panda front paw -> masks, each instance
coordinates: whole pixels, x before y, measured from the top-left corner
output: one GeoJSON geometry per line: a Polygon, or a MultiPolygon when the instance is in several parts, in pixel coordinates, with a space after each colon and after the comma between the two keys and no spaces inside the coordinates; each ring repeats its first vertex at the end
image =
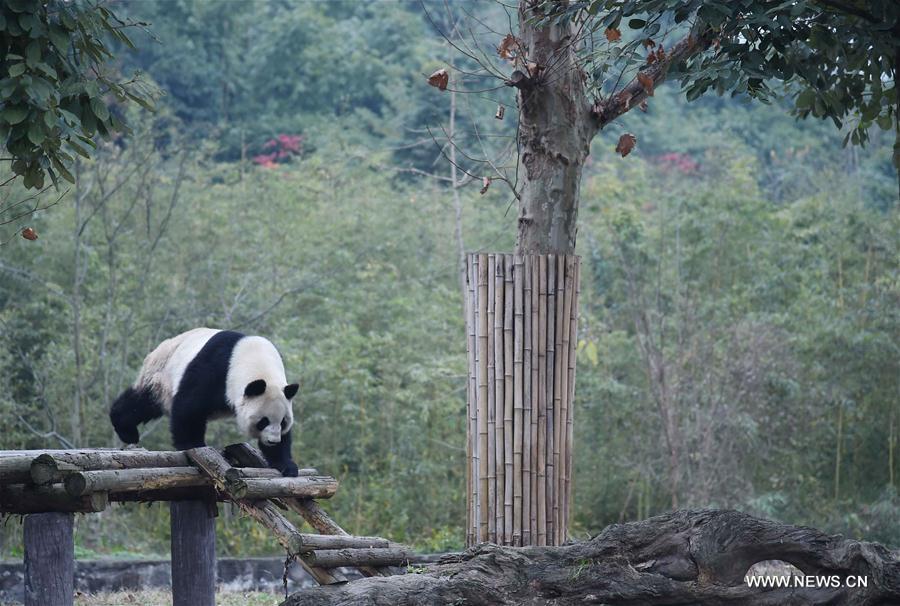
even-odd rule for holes
{"type": "Polygon", "coordinates": [[[292,461],[287,461],[283,466],[279,467],[279,471],[281,472],[284,477],[297,477],[299,472],[297,465],[292,461]]]}

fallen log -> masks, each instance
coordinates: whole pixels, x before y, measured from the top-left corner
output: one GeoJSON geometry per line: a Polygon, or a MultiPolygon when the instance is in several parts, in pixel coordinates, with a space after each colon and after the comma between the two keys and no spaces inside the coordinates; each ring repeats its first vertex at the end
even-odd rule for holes
{"type": "Polygon", "coordinates": [[[900,603],[900,559],[881,545],[830,536],[813,529],[763,520],[731,510],[677,511],[634,523],[610,526],[591,540],[557,547],[509,548],[483,543],[420,574],[362,579],[340,587],[305,589],[290,596],[281,606],[310,606],[390,604],[395,605],[464,604],[468,606],[605,604],[609,606],[665,605],[670,606],[768,606],[828,604],[847,606],[875,606],[900,603]],[[836,584],[767,588],[750,587],[743,579],[751,565],[766,560],[780,560],[794,565],[805,574],[838,579],[836,584]],[[849,585],[850,578],[866,579],[866,587],[849,585]]]}

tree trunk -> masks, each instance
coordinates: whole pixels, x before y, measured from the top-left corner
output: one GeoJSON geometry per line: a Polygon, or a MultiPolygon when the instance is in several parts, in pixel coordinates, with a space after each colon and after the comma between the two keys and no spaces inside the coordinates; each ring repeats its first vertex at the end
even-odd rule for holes
{"type": "Polygon", "coordinates": [[[504,548],[484,543],[421,574],[359,580],[343,586],[302,590],[289,597],[281,606],[465,604],[469,606],[577,604],[699,606],[739,605],[756,606],[831,604],[862,606],[900,603],[900,561],[883,546],[824,535],[816,530],[757,519],[735,511],[704,510],[674,512],[635,523],[610,526],[592,540],[559,547],[504,548]],[[849,581],[828,583],[826,587],[810,587],[750,588],[743,579],[752,564],[777,559],[794,565],[806,574],[849,581]],[[867,586],[850,587],[849,578],[866,580],[867,586]]]}
{"type": "Polygon", "coordinates": [[[582,168],[598,126],[585,91],[582,70],[577,66],[575,54],[576,37],[572,24],[563,25],[537,26],[533,21],[536,15],[533,6],[540,3],[522,0],[519,5],[520,40],[527,66],[513,74],[510,84],[518,88],[520,161],[524,170],[520,175],[520,205],[517,250],[519,254],[574,254],[577,231],[576,226],[582,168]]]}

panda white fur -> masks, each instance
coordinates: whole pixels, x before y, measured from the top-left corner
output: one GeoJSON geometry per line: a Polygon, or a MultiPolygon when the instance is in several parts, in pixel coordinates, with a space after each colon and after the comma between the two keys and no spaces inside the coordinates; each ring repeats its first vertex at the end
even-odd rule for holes
{"type": "Polygon", "coordinates": [[[259,440],[259,445],[269,464],[287,476],[297,476],[297,467],[290,455],[293,415],[291,400],[298,391],[298,384],[288,384],[280,354],[271,342],[260,336],[247,336],[237,332],[207,328],[197,328],[163,341],[145,359],[135,383],[118,397],[110,409],[110,418],[118,436],[127,444],[139,442],[138,425],[166,414],[170,419],[174,447],[182,450],[205,445],[205,432],[208,419],[234,416],[240,429],[245,435],[259,440]]]}

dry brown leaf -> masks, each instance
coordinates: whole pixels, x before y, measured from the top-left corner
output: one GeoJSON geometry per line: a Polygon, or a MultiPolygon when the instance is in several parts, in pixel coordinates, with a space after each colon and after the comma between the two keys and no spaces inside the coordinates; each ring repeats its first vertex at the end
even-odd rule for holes
{"type": "Polygon", "coordinates": [[[648,48],[652,48],[656,46],[656,42],[649,38],[642,40],[643,47],[648,48]]]}
{"type": "Polygon", "coordinates": [[[33,241],[38,239],[38,235],[34,229],[30,227],[26,227],[28,228],[23,229],[21,233],[22,233],[22,237],[28,240],[33,241]]]}
{"type": "Polygon", "coordinates": [[[636,144],[636,137],[630,133],[623,133],[619,139],[615,151],[620,154],[624,159],[634,148],[636,144]]]}
{"type": "Polygon", "coordinates": [[[536,76],[543,69],[538,63],[531,61],[527,61],[525,64],[526,69],[531,77],[536,76]]]}
{"type": "Polygon", "coordinates": [[[654,92],[654,82],[652,77],[648,74],[644,72],[638,72],[637,78],[640,83],[649,96],[653,96],[654,92]]]}
{"type": "Polygon", "coordinates": [[[428,79],[428,84],[442,91],[446,90],[449,82],[449,75],[446,69],[442,68],[434,72],[428,79]]]}
{"type": "Polygon", "coordinates": [[[501,105],[498,105],[497,110],[495,116],[495,118],[499,120],[503,120],[505,113],[505,106],[501,105]]]}
{"type": "Polygon", "coordinates": [[[662,61],[666,58],[666,54],[662,45],[660,45],[656,52],[657,61],[661,62],[662,61]]]}
{"type": "Polygon", "coordinates": [[[615,42],[621,39],[621,33],[619,29],[612,27],[610,27],[605,30],[605,36],[609,42],[615,42]]]}
{"type": "Polygon", "coordinates": [[[519,40],[509,32],[502,40],[497,49],[498,55],[502,58],[509,61],[514,61],[519,57],[521,48],[519,40]]]}
{"type": "Polygon", "coordinates": [[[482,186],[480,190],[480,194],[483,195],[487,192],[490,186],[491,182],[491,177],[485,176],[487,177],[483,177],[482,186]]]}

